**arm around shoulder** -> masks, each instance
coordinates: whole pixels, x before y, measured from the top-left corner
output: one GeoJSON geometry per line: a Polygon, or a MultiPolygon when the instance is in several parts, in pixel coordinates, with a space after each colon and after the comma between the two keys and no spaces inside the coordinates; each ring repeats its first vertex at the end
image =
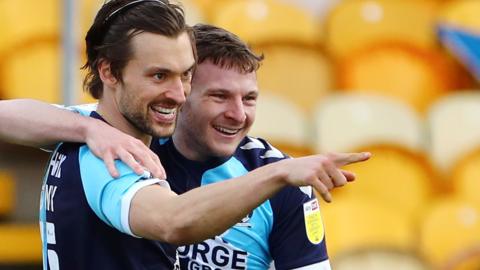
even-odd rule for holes
{"type": "Polygon", "coordinates": [[[0,139],[12,143],[37,147],[53,145],[61,141],[81,142],[85,141],[86,127],[89,126],[92,119],[74,113],[67,110],[61,109],[45,102],[29,99],[18,99],[16,100],[8,100],[0,101],[0,121],[3,125],[0,125],[0,139]]]}

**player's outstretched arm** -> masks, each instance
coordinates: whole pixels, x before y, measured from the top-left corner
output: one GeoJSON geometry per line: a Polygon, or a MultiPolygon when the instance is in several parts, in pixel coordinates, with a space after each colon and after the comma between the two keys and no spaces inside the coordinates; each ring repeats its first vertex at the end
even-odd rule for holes
{"type": "Polygon", "coordinates": [[[117,178],[118,174],[114,164],[114,159],[121,159],[137,173],[142,174],[145,166],[153,175],[159,178],[165,178],[165,172],[158,157],[146,146],[138,140],[116,129],[101,121],[62,109],[40,101],[28,99],[21,99],[17,100],[8,100],[0,101],[0,139],[12,143],[36,147],[43,147],[56,144],[61,141],[78,142],[86,142],[96,156],[104,160],[111,175],[117,178]]]}
{"type": "Polygon", "coordinates": [[[177,195],[159,186],[154,185],[145,187],[139,190],[132,199],[128,220],[133,233],[143,237],[183,245],[197,242],[220,234],[240,220],[255,208],[269,198],[286,185],[299,186],[311,186],[318,190],[326,201],[331,201],[329,190],[334,187],[343,185],[350,179],[341,172],[340,167],[352,163],[364,161],[369,159],[371,153],[355,153],[351,154],[343,154],[317,155],[300,158],[283,160],[257,169],[241,177],[197,188],[183,194],[177,195]]]}

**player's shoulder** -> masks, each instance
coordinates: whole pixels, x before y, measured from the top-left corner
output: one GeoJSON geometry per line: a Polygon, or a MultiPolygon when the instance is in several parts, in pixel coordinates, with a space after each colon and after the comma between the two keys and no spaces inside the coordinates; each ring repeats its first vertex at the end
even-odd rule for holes
{"type": "Polygon", "coordinates": [[[265,139],[256,137],[246,136],[241,142],[237,148],[235,152],[234,157],[252,169],[274,162],[288,158],[290,157],[282,152],[271,144],[265,139]]]}
{"type": "MultiPolygon", "coordinates": [[[[112,177],[109,172],[103,160],[94,155],[93,153],[87,145],[81,145],[78,152],[80,169],[82,173],[82,177],[92,177],[96,179],[111,179],[112,177]]],[[[133,177],[139,177],[127,164],[120,160],[115,160],[115,166],[119,174],[118,179],[133,177]]],[[[148,172],[145,173],[148,174],[148,172]]]]}

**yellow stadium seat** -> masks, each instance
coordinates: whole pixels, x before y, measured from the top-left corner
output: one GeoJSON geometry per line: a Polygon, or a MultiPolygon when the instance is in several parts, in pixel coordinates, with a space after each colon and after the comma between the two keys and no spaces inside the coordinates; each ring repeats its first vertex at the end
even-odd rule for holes
{"type": "Polygon", "coordinates": [[[15,203],[15,182],[12,175],[6,171],[0,171],[0,217],[4,217],[9,215],[13,210],[15,203]]]}
{"type": "Polygon", "coordinates": [[[480,17],[477,15],[480,14],[480,1],[470,0],[458,0],[454,1],[450,1],[444,5],[442,9],[438,19],[440,22],[448,24],[454,26],[463,28],[463,29],[480,33],[480,17]]]}
{"type": "Polygon", "coordinates": [[[204,15],[202,10],[200,8],[195,1],[191,0],[182,0],[181,3],[185,11],[185,13],[187,24],[192,25],[199,23],[205,23],[206,21],[205,15],[204,15]]]}
{"type": "Polygon", "coordinates": [[[265,57],[264,62],[258,71],[258,81],[260,89],[285,97],[307,112],[311,112],[315,104],[323,98],[332,88],[332,68],[329,61],[318,48],[300,46],[276,44],[276,45],[256,47],[257,51],[264,53],[265,57]]]}
{"type": "Polygon", "coordinates": [[[344,168],[356,173],[358,180],[342,188],[333,190],[333,196],[341,199],[346,198],[372,199],[378,203],[387,205],[396,211],[402,211],[417,218],[422,205],[428,201],[433,191],[442,187],[435,185],[436,177],[429,163],[422,154],[424,142],[424,135],[419,116],[407,106],[394,100],[381,97],[344,94],[333,96],[320,103],[315,113],[316,145],[316,153],[335,152],[370,151],[373,155],[371,159],[365,163],[353,164],[344,168]]]}
{"type": "Polygon", "coordinates": [[[194,4],[199,8],[203,15],[205,19],[209,22],[211,22],[213,17],[215,17],[215,16],[218,11],[224,4],[229,2],[233,0],[224,0],[220,1],[214,0],[191,0],[193,4],[194,4]]]}
{"type": "Polygon", "coordinates": [[[339,68],[337,72],[340,90],[351,92],[370,93],[393,97],[410,105],[420,112],[424,112],[430,104],[450,90],[455,88],[460,82],[459,67],[437,51],[429,51],[403,43],[383,43],[355,52],[339,62],[339,68]]]}
{"type": "MultiPolygon", "coordinates": [[[[51,103],[62,103],[62,97],[61,86],[63,73],[61,68],[62,60],[58,36],[46,36],[38,38],[30,43],[24,44],[4,54],[0,64],[0,98],[4,99],[25,98],[32,98],[37,99],[51,103]],[[26,72],[28,66],[28,76],[26,72]]],[[[84,98],[80,92],[82,83],[80,67],[82,63],[78,62],[78,77],[76,82],[78,94],[82,101],[90,100],[84,98]]]]}
{"type": "Polygon", "coordinates": [[[432,196],[435,192],[443,187],[438,181],[433,170],[428,162],[421,153],[410,152],[403,149],[387,145],[385,146],[367,146],[358,150],[371,151],[372,157],[368,162],[349,165],[344,168],[355,173],[358,180],[342,188],[333,191],[333,196],[341,199],[347,197],[363,199],[370,199],[382,204],[388,205],[392,210],[409,214],[414,218],[418,218],[425,205],[431,200],[432,196]]]}
{"type": "Polygon", "coordinates": [[[476,270],[480,269],[480,244],[479,244],[464,250],[457,255],[450,259],[448,263],[441,269],[448,270],[476,270]]]}
{"type": "Polygon", "coordinates": [[[475,204],[480,208],[480,197],[478,192],[480,191],[480,146],[477,146],[475,151],[461,159],[459,161],[453,170],[453,175],[451,179],[452,184],[456,195],[475,204]]]}
{"type": "Polygon", "coordinates": [[[58,36],[61,31],[60,27],[61,7],[61,2],[57,0],[44,0],[40,1],[34,0],[23,0],[19,1],[0,1],[0,55],[5,51],[13,48],[33,38],[40,36],[58,36]]]}
{"type": "Polygon", "coordinates": [[[0,265],[5,264],[19,264],[40,263],[42,259],[42,247],[40,233],[38,224],[25,225],[23,224],[0,224],[0,238],[2,243],[0,246],[0,265]]]}
{"type": "Polygon", "coordinates": [[[333,202],[329,204],[322,204],[321,209],[325,227],[326,241],[329,254],[333,261],[345,254],[355,251],[370,250],[385,250],[392,249],[400,251],[411,251],[415,245],[414,222],[411,217],[403,213],[390,208],[386,205],[375,202],[367,199],[339,198],[333,197],[333,202]]]}
{"type": "Polygon", "coordinates": [[[281,96],[271,94],[262,90],[257,103],[257,108],[255,122],[249,134],[250,135],[266,139],[280,150],[292,156],[301,156],[311,154],[312,150],[309,147],[309,141],[310,141],[308,129],[307,117],[304,111],[299,108],[289,100],[281,96]]]}
{"type": "MultiPolygon", "coordinates": [[[[302,0],[277,0],[283,2],[284,2],[298,6],[314,16],[319,23],[323,24],[327,15],[331,13],[332,9],[343,0],[324,0],[320,1],[302,0]]],[[[322,27],[322,25],[319,26],[322,27]]]]}
{"type": "Polygon", "coordinates": [[[3,99],[24,98],[33,98],[52,103],[59,103],[61,100],[60,86],[61,82],[61,65],[60,52],[58,40],[54,37],[45,37],[45,40],[41,39],[30,44],[26,44],[13,50],[9,53],[2,60],[0,68],[0,92],[3,99]]]}
{"type": "MultiPolygon", "coordinates": [[[[478,249],[480,241],[480,209],[474,205],[462,200],[455,200],[451,198],[446,198],[433,204],[429,210],[424,216],[420,229],[419,245],[421,251],[430,262],[439,269],[446,269],[441,267],[447,264],[473,247],[478,249]]],[[[478,269],[478,264],[476,268],[471,268],[469,270],[478,269]]]]}
{"type": "Polygon", "coordinates": [[[436,46],[436,38],[434,30],[436,15],[437,5],[434,1],[398,0],[358,0],[356,1],[342,1],[332,12],[326,22],[326,45],[328,49],[335,57],[342,58],[355,51],[371,44],[379,42],[396,40],[408,42],[424,48],[431,48],[436,46]]]}
{"type": "Polygon", "coordinates": [[[332,269],[339,270],[355,270],[359,269],[378,270],[432,270],[429,264],[424,261],[415,251],[403,251],[390,248],[388,249],[369,249],[351,252],[331,260],[332,269]]]}
{"type": "Polygon", "coordinates": [[[273,0],[230,0],[220,5],[217,9],[211,20],[213,24],[224,28],[238,35],[243,39],[252,44],[257,44],[281,42],[294,42],[306,44],[317,44],[321,38],[321,32],[313,16],[298,7],[273,0]]]}
{"type": "Polygon", "coordinates": [[[434,164],[442,173],[450,176],[454,168],[462,158],[473,150],[480,147],[480,123],[478,116],[480,113],[480,91],[464,91],[455,93],[447,96],[432,105],[429,109],[426,121],[430,137],[429,155],[434,164]]]}
{"type": "Polygon", "coordinates": [[[80,21],[80,27],[76,30],[79,30],[78,36],[83,42],[83,38],[92,24],[97,13],[100,8],[105,1],[103,0],[81,0],[83,1],[78,1],[76,6],[77,10],[78,18],[76,19],[80,21]]]}

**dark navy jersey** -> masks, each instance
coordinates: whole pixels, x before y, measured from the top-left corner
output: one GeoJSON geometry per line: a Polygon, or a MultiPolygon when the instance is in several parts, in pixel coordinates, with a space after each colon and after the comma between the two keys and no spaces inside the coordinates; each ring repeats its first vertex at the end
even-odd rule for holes
{"type": "MultiPolygon", "coordinates": [[[[293,187],[286,187],[254,210],[234,226],[220,235],[200,243],[179,248],[178,253],[181,269],[268,269],[273,260],[276,269],[307,269],[330,270],[324,238],[324,231],[317,200],[313,195],[310,187],[301,188],[293,187]]],[[[200,186],[221,181],[243,175],[261,166],[284,159],[289,158],[262,139],[246,137],[241,143],[232,157],[228,158],[216,158],[203,162],[197,162],[186,159],[175,149],[172,140],[155,140],[152,144],[152,150],[159,155],[168,176],[168,180],[172,190],[179,194],[200,186]]]]}
{"type": "MultiPolygon", "coordinates": [[[[128,220],[130,202],[134,195],[139,189],[148,185],[156,184],[169,185],[164,181],[149,178],[149,175],[139,176],[121,162],[117,161],[116,165],[121,175],[120,179],[113,179],[109,174],[102,160],[95,157],[85,144],[64,143],[59,145],[52,155],[47,167],[42,190],[40,212],[40,221],[43,245],[44,269],[57,270],[96,270],[114,270],[125,269],[134,270],[173,269],[175,254],[175,247],[136,237],[131,232],[128,220]]],[[[94,111],[91,117],[100,118],[94,111]]]]}

